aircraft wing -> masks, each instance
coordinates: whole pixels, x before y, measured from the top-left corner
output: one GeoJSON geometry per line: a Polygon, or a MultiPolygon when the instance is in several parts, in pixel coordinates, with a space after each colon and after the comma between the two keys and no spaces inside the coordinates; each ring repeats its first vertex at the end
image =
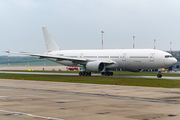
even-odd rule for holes
{"type": "MultiPolygon", "coordinates": [[[[57,56],[45,54],[33,54],[26,52],[18,52],[4,51],[8,53],[17,54],[26,55],[39,57],[39,59],[47,58],[56,59],[56,61],[66,60],[75,62],[81,64],[81,63],[85,63],[93,61],[97,61],[93,59],[79,58],[74,58],[62,56],[57,56]]],[[[113,64],[117,62],[113,61],[103,61],[105,60],[99,62],[101,62],[107,64],[113,64]]]]}
{"type": "Polygon", "coordinates": [[[36,56],[40,58],[41,59],[45,58],[49,58],[56,59],[56,61],[66,60],[70,61],[79,62],[87,62],[87,59],[81,58],[74,58],[62,56],[46,55],[44,54],[30,54],[30,56],[36,56]]]}
{"type": "MultiPolygon", "coordinates": [[[[40,59],[47,58],[51,58],[56,59],[56,61],[66,60],[71,61],[78,63],[82,63],[83,62],[84,63],[85,61],[85,63],[93,61],[97,61],[93,59],[78,58],[74,58],[62,56],[47,55],[39,54],[30,54],[30,56],[36,56],[40,58],[40,59]]],[[[112,64],[116,62],[113,61],[100,61],[107,64],[112,64]]]]}

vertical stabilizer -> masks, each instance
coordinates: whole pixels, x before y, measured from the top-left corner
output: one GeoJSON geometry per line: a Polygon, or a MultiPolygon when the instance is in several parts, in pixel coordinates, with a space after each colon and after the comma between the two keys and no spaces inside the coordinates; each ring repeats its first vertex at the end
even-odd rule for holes
{"type": "Polygon", "coordinates": [[[48,31],[46,27],[42,27],[42,29],[44,37],[45,42],[47,49],[48,53],[49,52],[60,50],[58,46],[54,40],[51,35],[48,31]]]}

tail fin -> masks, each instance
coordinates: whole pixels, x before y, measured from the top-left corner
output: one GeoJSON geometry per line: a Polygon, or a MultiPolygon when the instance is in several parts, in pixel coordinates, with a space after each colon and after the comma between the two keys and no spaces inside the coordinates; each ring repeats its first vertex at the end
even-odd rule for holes
{"type": "Polygon", "coordinates": [[[48,31],[46,27],[42,27],[42,29],[44,37],[45,42],[47,49],[48,53],[49,52],[60,50],[58,46],[54,40],[51,35],[48,31]]]}

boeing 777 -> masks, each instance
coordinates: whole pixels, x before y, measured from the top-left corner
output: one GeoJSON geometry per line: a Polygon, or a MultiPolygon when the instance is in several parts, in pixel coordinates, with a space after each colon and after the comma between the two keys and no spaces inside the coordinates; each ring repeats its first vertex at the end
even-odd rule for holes
{"type": "MultiPolygon", "coordinates": [[[[43,34],[47,49],[47,52],[43,54],[18,53],[21,54],[33,56],[36,56],[43,59],[44,58],[63,65],[70,66],[79,67],[83,67],[85,71],[79,73],[80,76],[91,76],[91,72],[99,72],[103,75],[113,75],[113,72],[110,72],[110,69],[116,69],[125,68],[134,71],[140,71],[144,69],[159,69],[168,67],[173,65],[177,63],[177,60],[169,53],[160,50],[150,49],[118,49],[96,50],[60,50],[58,46],[48,31],[46,27],[42,27],[43,34]]],[[[162,77],[161,73],[158,73],[157,76],[158,78],[162,77]]]]}

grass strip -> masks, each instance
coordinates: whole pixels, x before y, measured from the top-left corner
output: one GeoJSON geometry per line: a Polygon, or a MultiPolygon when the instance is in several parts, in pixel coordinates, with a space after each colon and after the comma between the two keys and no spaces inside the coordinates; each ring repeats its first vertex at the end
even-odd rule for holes
{"type": "Polygon", "coordinates": [[[159,87],[170,88],[180,88],[180,80],[175,80],[157,79],[139,78],[121,78],[109,77],[105,77],[81,76],[70,76],[48,75],[36,75],[18,74],[8,74],[0,73],[0,78],[5,79],[13,79],[26,80],[30,80],[47,81],[64,82],[84,83],[99,84],[107,84],[114,85],[112,84],[119,85],[137,86],[159,87]]]}

